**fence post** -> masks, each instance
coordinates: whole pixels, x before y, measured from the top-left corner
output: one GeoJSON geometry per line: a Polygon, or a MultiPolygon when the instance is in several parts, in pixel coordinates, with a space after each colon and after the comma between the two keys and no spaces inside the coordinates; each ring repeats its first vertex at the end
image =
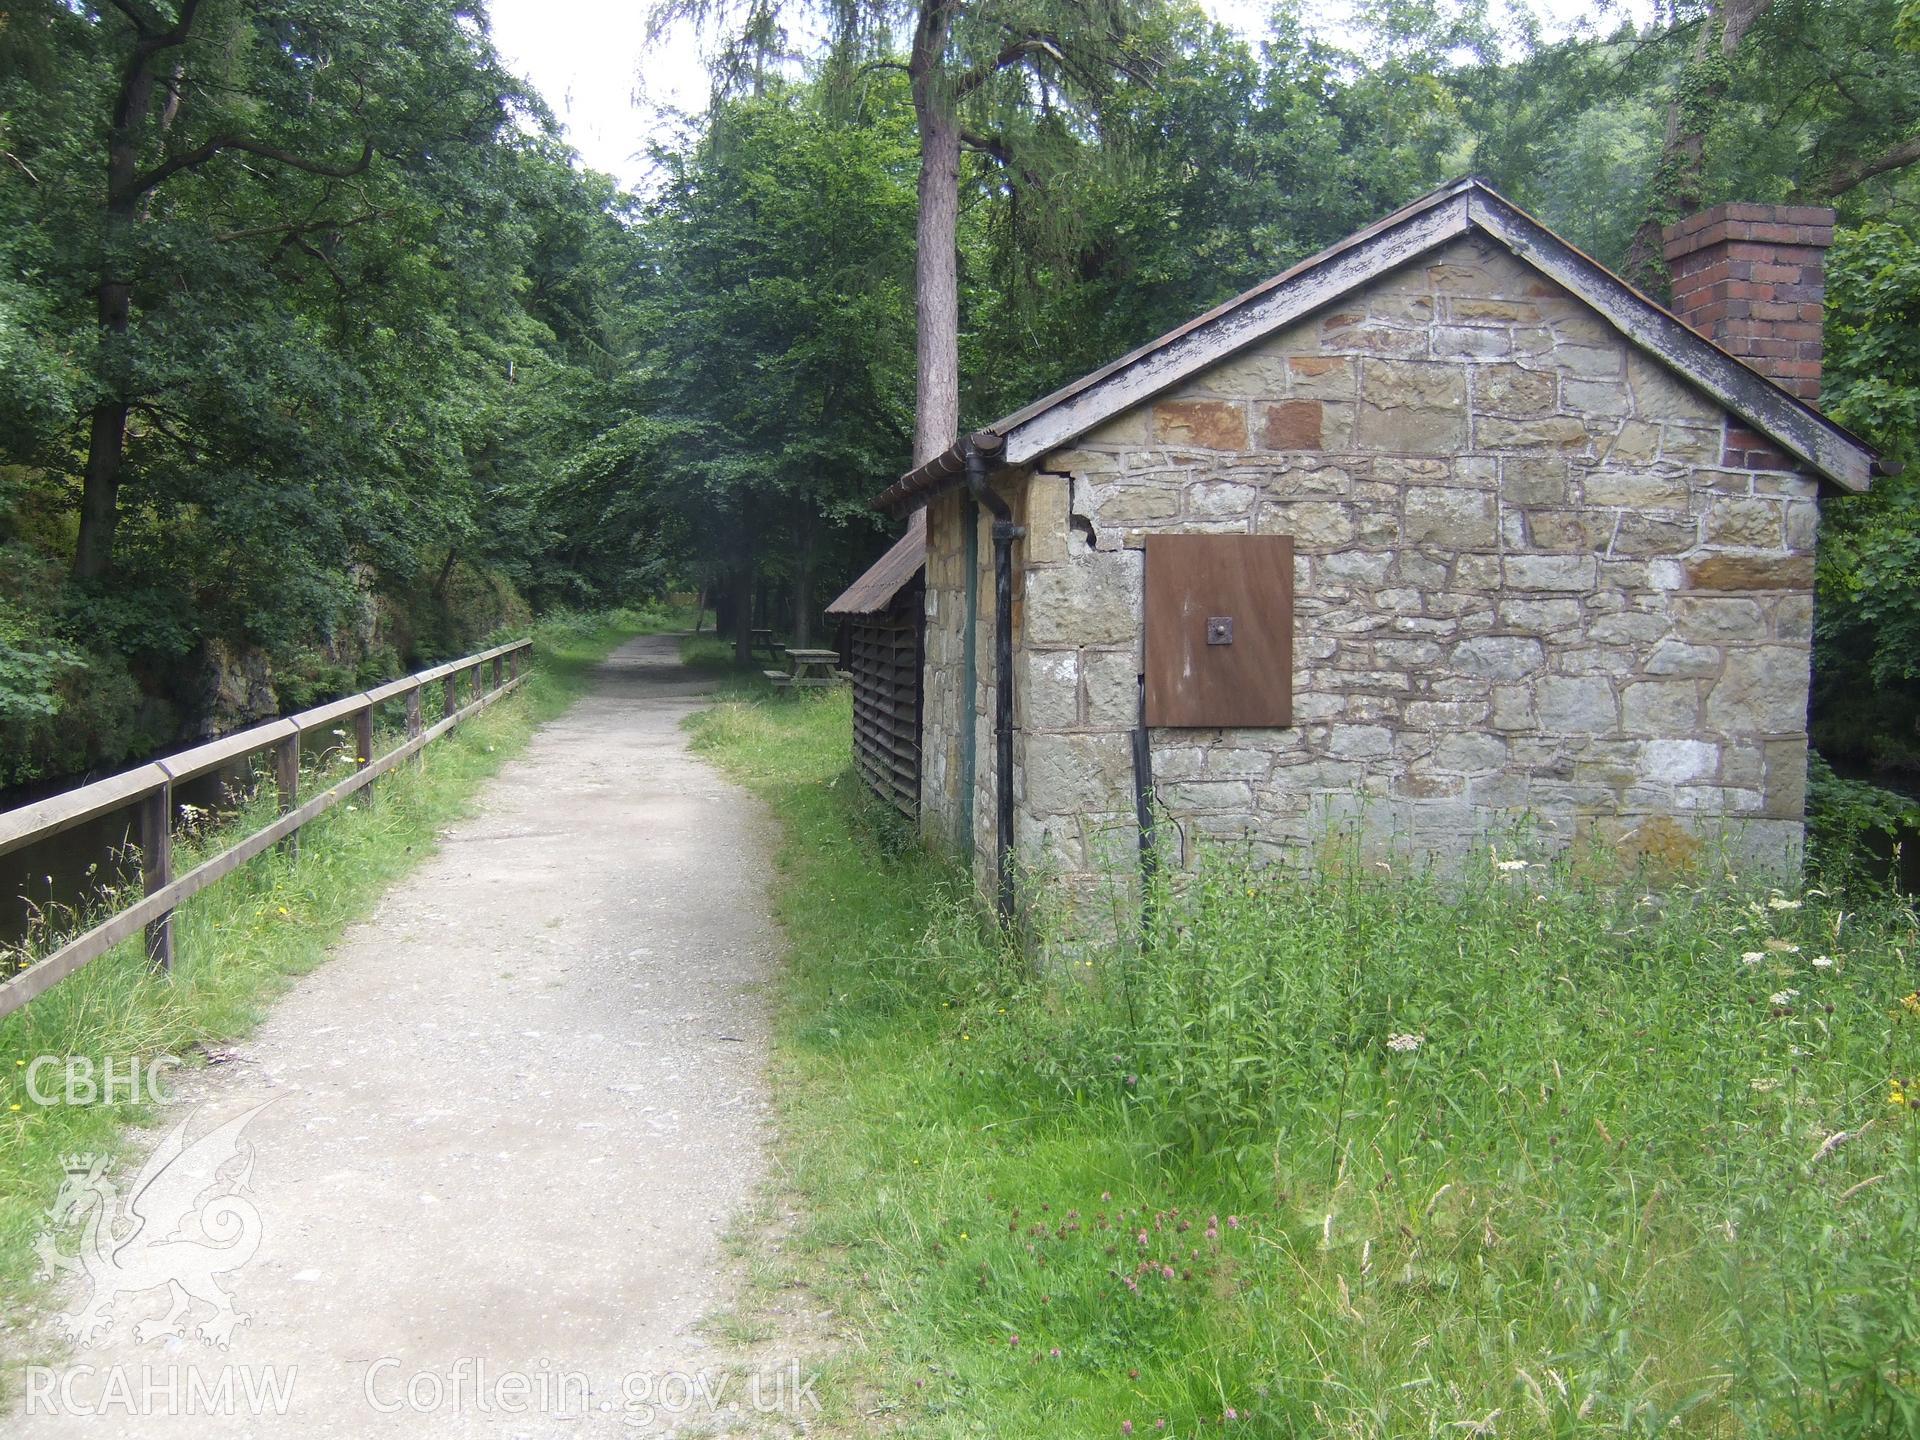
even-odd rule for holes
{"type": "Polygon", "coordinates": [[[491,661],[492,677],[492,688],[498,690],[502,684],[503,672],[503,657],[496,655],[491,661]]]}
{"type": "MultiPolygon", "coordinates": [[[[297,732],[280,741],[274,748],[274,764],[279,814],[284,815],[297,807],[301,749],[301,735],[297,732]]],[[[297,859],[300,850],[297,830],[279,842],[280,853],[288,859],[297,859]]]]}
{"type": "Polygon", "coordinates": [[[476,701],[482,697],[485,691],[484,662],[476,662],[471,668],[471,674],[473,697],[476,701]]]}
{"type": "MultiPolygon", "coordinates": [[[[369,704],[362,707],[355,715],[355,759],[356,769],[365,769],[372,759],[373,743],[373,706],[369,704]]],[[[368,804],[372,799],[372,785],[365,786],[362,792],[368,804]]]]}
{"type": "MultiPolygon", "coordinates": [[[[409,740],[417,740],[422,732],[422,706],[420,689],[417,685],[405,695],[405,716],[406,732],[409,740]]],[[[416,751],[413,759],[417,762],[422,761],[424,751],[416,751]]]]}
{"type": "Polygon", "coordinates": [[[451,671],[443,679],[443,718],[452,717],[458,710],[458,671],[451,671]]]}
{"type": "MultiPolygon", "coordinates": [[[[139,824],[142,873],[145,894],[151,895],[171,883],[171,780],[166,780],[140,801],[139,824]]],[[[150,965],[162,972],[171,972],[174,960],[173,913],[170,909],[157,919],[148,923],[145,934],[147,954],[150,965]]]]}

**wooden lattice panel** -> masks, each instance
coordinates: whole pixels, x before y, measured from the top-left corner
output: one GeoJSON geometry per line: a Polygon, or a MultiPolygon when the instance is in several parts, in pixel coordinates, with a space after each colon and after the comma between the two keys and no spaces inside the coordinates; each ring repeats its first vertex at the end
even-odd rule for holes
{"type": "Polygon", "coordinates": [[[917,816],[920,768],[920,653],[916,603],[882,615],[858,617],[851,621],[851,642],[855,762],[861,776],[872,789],[910,818],[917,816]]]}

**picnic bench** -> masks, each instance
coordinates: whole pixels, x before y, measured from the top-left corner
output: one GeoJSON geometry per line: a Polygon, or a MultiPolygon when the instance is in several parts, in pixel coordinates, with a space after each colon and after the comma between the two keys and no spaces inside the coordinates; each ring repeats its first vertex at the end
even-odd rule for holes
{"type": "Polygon", "coordinates": [[[750,628],[749,654],[756,650],[764,650],[769,659],[778,660],[781,648],[775,639],[772,628],[750,628]]]}
{"type": "Polygon", "coordinates": [[[788,648],[787,655],[791,670],[768,669],[762,673],[778,688],[801,688],[826,687],[838,684],[841,677],[837,672],[839,653],[833,649],[788,648]]]}

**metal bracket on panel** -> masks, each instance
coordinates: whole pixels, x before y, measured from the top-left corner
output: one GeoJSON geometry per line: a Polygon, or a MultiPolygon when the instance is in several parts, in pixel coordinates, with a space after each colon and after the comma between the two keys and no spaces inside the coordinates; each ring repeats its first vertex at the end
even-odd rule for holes
{"type": "Polygon", "coordinates": [[[1234,622],[1232,616],[1215,616],[1208,618],[1206,628],[1206,643],[1211,646],[1232,645],[1234,636],[1234,622]]]}

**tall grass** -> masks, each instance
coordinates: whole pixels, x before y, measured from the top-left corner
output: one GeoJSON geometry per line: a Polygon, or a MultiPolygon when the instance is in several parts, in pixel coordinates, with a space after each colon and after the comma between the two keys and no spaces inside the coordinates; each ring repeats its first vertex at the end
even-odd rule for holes
{"type": "MultiPolygon", "coordinates": [[[[175,912],[176,965],[170,980],[153,977],[137,939],[84,968],[0,1022],[0,1315],[0,1346],[12,1346],[6,1330],[25,1327],[36,1295],[33,1242],[62,1174],[62,1155],[117,1150],[128,1127],[151,1118],[141,1104],[39,1106],[28,1093],[26,1075],[37,1056],[75,1057],[99,1072],[104,1063],[175,1055],[195,1064],[220,1043],[246,1033],[290,979],[318,965],[345,925],[367,914],[383,891],[432,851],[440,829],[470,809],[482,785],[546,720],[565,708],[584,686],[588,672],[619,640],[643,628],[671,623],[663,613],[619,612],[550,616],[535,627],[536,669],[521,690],[427,747],[420,763],[403,766],[351,801],[302,828],[297,860],[271,851],[202,892],[175,912]]],[[[266,822],[272,798],[264,793],[218,829],[181,836],[181,868],[266,822]]],[[[303,787],[339,778],[341,772],[303,780],[303,787]]]]}
{"type": "Polygon", "coordinates": [[[1253,868],[1224,853],[1161,902],[1145,944],[1107,946],[1040,976],[979,928],[959,881],[866,803],[846,767],[845,697],[725,704],[698,721],[698,744],[770,798],[787,826],[782,913],[795,941],[779,1039],[791,1172],[813,1207],[798,1259],[874,1345],[843,1377],[845,1394],[881,1391],[906,1434],[1195,1434],[1229,1425],[1253,1435],[1920,1435],[1920,1085],[1920,921],[1898,898],[1817,888],[1790,895],[1725,878],[1656,890],[1588,884],[1563,869],[1487,858],[1459,877],[1332,862],[1316,878],[1253,868]]]}

